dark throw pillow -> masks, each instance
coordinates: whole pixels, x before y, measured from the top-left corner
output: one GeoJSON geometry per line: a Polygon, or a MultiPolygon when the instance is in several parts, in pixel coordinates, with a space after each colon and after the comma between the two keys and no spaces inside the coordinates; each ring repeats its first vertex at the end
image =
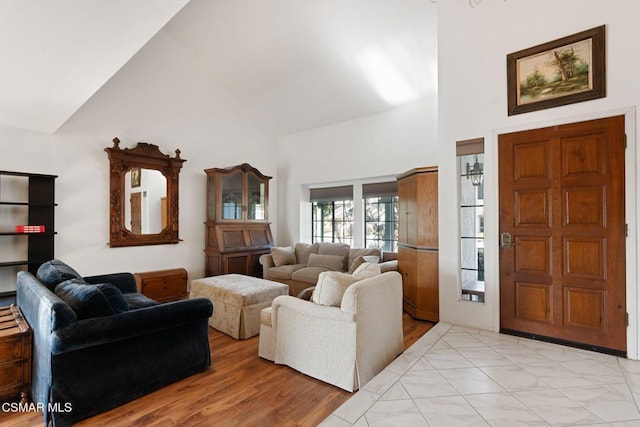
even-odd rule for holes
{"type": "Polygon", "coordinates": [[[39,281],[45,285],[49,289],[53,291],[58,284],[71,279],[81,279],[81,276],[71,267],[65,263],[57,259],[53,259],[42,264],[37,271],[36,275],[39,281]]]}
{"type": "Polygon", "coordinates": [[[97,286],[87,284],[80,279],[72,279],[61,283],[55,287],[55,294],[72,308],[79,319],[85,319],[113,315],[115,313],[105,295],[97,286]]]}
{"type": "Polygon", "coordinates": [[[114,314],[118,314],[124,312],[129,311],[130,309],[129,305],[122,292],[115,286],[109,283],[101,283],[103,284],[92,285],[99,289],[103,294],[106,298],[111,308],[114,312],[114,314]]]}

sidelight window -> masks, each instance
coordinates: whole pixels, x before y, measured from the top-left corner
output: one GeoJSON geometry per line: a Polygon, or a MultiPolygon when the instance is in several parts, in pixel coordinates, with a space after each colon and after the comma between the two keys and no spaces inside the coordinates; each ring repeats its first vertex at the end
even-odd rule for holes
{"type": "Polygon", "coordinates": [[[460,270],[461,298],[470,301],[484,302],[485,294],[484,267],[484,140],[481,138],[472,140],[460,141],[457,144],[460,232],[460,270]]]}

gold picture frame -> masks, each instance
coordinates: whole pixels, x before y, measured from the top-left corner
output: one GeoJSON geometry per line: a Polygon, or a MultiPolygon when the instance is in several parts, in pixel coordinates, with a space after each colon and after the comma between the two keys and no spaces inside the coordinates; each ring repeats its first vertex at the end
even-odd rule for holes
{"type": "Polygon", "coordinates": [[[508,116],[606,97],[605,57],[605,25],[581,32],[507,55],[508,116]]]}

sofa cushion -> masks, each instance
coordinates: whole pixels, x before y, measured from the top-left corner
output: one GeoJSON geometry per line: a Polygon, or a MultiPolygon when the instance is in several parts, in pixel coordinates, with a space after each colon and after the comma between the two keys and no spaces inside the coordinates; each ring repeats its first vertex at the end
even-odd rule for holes
{"type": "Polygon", "coordinates": [[[311,301],[317,304],[321,305],[337,307],[341,306],[342,298],[348,286],[362,279],[346,273],[331,271],[320,273],[316,287],[311,297],[311,301]]]}
{"type": "Polygon", "coordinates": [[[271,247],[271,253],[274,264],[277,268],[283,265],[289,265],[296,264],[296,259],[295,254],[293,248],[289,246],[289,247],[271,247]]]}
{"type": "Polygon", "coordinates": [[[309,267],[322,267],[328,270],[339,271],[343,271],[344,263],[344,257],[339,255],[310,254],[309,259],[307,265],[309,267]]]}
{"type": "Polygon", "coordinates": [[[123,295],[128,304],[131,310],[134,310],[154,306],[160,304],[158,302],[142,294],[138,293],[128,293],[123,295]]]}
{"type": "Polygon", "coordinates": [[[73,309],[79,319],[83,319],[107,316],[115,314],[106,296],[97,286],[88,284],[80,279],[71,279],[58,284],[55,288],[55,294],[73,309]]]}
{"type": "MultiPolygon", "coordinates": [[[[378,257],[378,260],[382,258],[382,251],[378,248],[357,248],[355,249],[350,249],[348,255],[348,271],[352,273],[362,262],[360,262],[354,266],[354,262],[361,257],[369,256],[373,256],[378,257]]],[[[367,260],[367,262],[375,262],[373,261],[367,260]]]]}
{"type": "Polygon", "coordinates": [[[334,255],[343,257],[343,267],[338,270],[340,271],[348,271],[348,260],[350,248],[349,244],[327,242],[323,242],[319,243],[318,254],[327,255],[334,255]]]}
{"type": "Polygon", "coordinates": [[[360,280],[380,275],[381,271],[379,264],[376,262],[372,263],[370,262],[366,262],[362,264],[354,271],[353,276],[358,278],[360,280]]]}
{"type": "Polygon", "coordinates": [[[308,262],[309,255],[313,253],[317,255],[319,248],[319,244],[317,243],[312,244],[299,242],[295,244],[295,251],[296,263],[301,264],[307,264],[308,262]]]}
{"type": "Polygon", "coordinates": [[[295,281],[300,282],[306,283],[310,285],[315,285],[317,282],[320,273],[327,271],[332,271],[327,268],[323,267],[315,267],[306,267],[293,272],[291,279],[295,281]]]}
{"type": "Polygon", "coordinates": [[[271,279],[288,280],[292,279],[293,273],[307,266],[303,264],[295,264],[293,265],[283,265],[279,267],[273,267],[268,269],[265,273],[264,279],[271,279]]]}
{"type": "Polygon", "coordinates": [[[370,255],[366,255],[362,256],[362,255],[356,258],[351,262],[350,263],[349,271],[347,271],[351,274],[359,267],[364,263],[378,263],[380,258],[378,256],[370,255]]]}
{"type": "Polygon", "coordinates": [[[72,279],[81,279],[80,274],[67,264],[57,259],[53,259],[42,264],[38,269],[36,275],[39,281],[43,284],[50,290],[53,292],[57,285],[65,281],[72,279]]]}

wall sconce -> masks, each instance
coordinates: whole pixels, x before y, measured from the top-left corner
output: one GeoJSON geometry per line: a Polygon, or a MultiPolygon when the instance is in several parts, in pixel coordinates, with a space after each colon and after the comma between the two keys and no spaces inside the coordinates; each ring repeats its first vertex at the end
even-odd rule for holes
{"type": "Polygon", "coordinates": [[[467,179],[471,179],[473,186],[480,186],[482,182],[483,172],[482,164],[478,163],[477,155],[475,161],[472,167],[468,162],[466,166],[467,172],[467,179]]]}

